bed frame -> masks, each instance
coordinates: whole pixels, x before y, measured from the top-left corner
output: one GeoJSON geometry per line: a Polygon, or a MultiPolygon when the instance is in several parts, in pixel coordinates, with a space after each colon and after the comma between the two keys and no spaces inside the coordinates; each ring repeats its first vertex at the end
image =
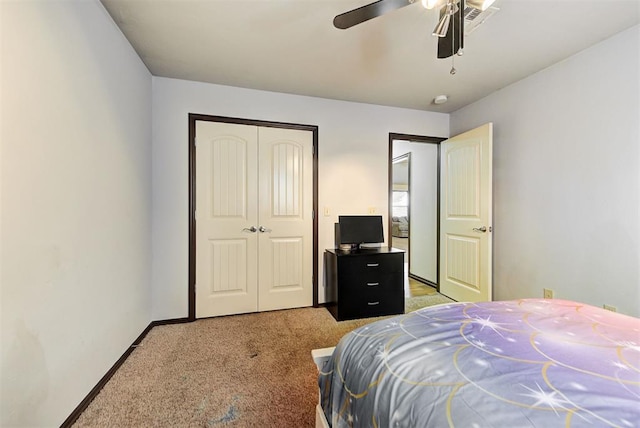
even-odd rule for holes
{"type": "MultiPolygon", "coordinates": [[[[327,348],[315,349],[311,351],[312,357],[317,367],[318,371],[322,370],[330,359],[334,351],[335,347],[331,347],[327,348]]],[[[330,428],[328,421],[327,421],[323,410],[321,406],[320,393],[319,394],[319,399],[318,403],[316,407],[316,419],[315,428],[330,428]]]]}

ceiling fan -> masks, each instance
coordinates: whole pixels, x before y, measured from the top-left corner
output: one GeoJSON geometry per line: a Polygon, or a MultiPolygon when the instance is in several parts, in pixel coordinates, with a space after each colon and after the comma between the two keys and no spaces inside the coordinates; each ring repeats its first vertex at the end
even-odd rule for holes
{"type": "MultiPolygon", "coordinates": [[[[428,9],[439,8],[440,18],[432,34],[438,37],[437,58],[447,58],[457,54],[461,55],[464,44],[464,27],[465,17],[487,10],[495,0],[421,0],[423,6],[428,9]]],[[[336,16],[333,21],[335,27],[339,29],[347,29],[361,23],[409,5],[418,0],[379,0],[336,16]]]]}

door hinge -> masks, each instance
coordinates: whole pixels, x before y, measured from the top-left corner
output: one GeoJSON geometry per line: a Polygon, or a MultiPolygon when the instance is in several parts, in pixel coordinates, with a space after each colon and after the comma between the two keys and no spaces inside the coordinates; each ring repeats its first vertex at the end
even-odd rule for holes
{"type": "Polygon", "coordinates": [[[315,146],[312,145],[312,155],[315,154],[315,146]]]}
{"type": "Polygon", "coordinates": [[[194,147],[197,147],[198,142],[197,138],[194,138],[194,147]]]}
{"type": "Polygon", "coordinates": [[[312,220],[315,219],[315,210],[312,210],[312,220]]]}

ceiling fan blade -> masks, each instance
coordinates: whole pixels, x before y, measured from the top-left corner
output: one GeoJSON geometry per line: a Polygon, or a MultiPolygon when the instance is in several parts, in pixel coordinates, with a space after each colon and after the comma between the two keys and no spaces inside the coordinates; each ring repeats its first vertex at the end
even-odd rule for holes
{"type": "MultiPolygon", "coordinates": [[[[439,37],[438,39],[437,58],[441,59],[450,57],[460,49],[464,47],[464,16],[465,0],[460,0],[458,12],[453,15],[445,37],[439,37]],[[455,46],[452,45],[455,39],[455,46]]],[[[442,7],[441,14],[442,14],[446,8],[442,7]]]]}
{"type": "Polygon", "coordinates": [[[338,15],[333,19],[334,26],[339,29],[346,29],[371,19],[411,4],[410,0],[379,0],[372,3],[338,15]]]}

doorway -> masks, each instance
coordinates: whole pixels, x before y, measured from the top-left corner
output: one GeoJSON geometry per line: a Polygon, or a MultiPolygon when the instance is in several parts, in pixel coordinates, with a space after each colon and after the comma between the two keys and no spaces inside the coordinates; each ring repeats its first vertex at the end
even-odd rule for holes
{"type": "Polygon", "coordinates": [[[405,250],[405,298],[432,293],[439,289],[439,225],[440,193],[439,178],[440,172],[439,145],[443,138],[391,133],[389,137],[389,232],[388,241],[392,246],[405,250]]]}
{"type": "Polygon", "coordinates": [[[314,214],[317,210],[317,127],[309,126],[189,114],[189,179],[190,210],[189,233],[189,319],[237,313],[317,305],[317,220],[314,214]]]}

